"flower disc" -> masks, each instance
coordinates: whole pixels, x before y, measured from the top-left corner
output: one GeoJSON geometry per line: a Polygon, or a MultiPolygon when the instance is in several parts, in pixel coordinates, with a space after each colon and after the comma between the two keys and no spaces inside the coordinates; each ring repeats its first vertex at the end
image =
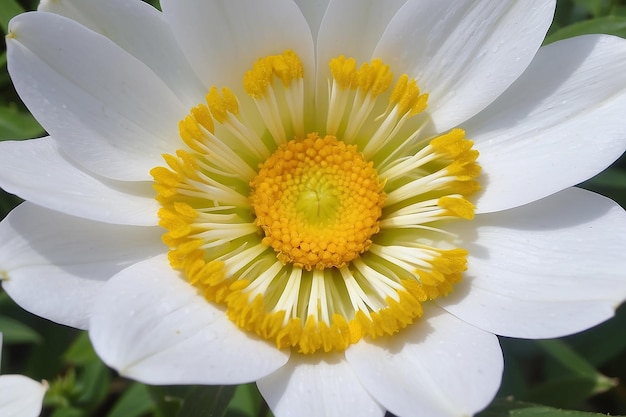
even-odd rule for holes
{"type": "Polygon", "coordinates": [[[294,139],[283,145],[261,166],[258,174],[251,183],[252,190],[251,201],[257,218],[256,223],[266,233],[263,243],[274,248],[283,263],[290,263],[308,270],[344,266],[369,248],[371,235],[379,231],[378,220],[381,216],[384,194],[372,163],[366,162],[353,144],[349,146],[332,136],[321,138],[314,133],[302,140],[294,139]]]}

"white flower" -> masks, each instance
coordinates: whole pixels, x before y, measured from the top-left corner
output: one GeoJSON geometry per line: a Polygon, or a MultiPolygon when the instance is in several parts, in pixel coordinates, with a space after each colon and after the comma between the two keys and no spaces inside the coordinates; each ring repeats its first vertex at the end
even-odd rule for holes
{"type": "MultiPolygon", "coordinates": [[[[46,382],[40,383],[22,375],[2,375],[0,378],[0,415],[4,417],[35,417],[40,415],[43,399],[48,387],[46,382]]],[[[0,334],[0,348],[2,345],[2,334],[0,334]]]]}
{"type": "Polygon", "coordinates": [[[37,140],[0,143],[0,186],[27,200],[0,224],[0,270],[5,290],[27,310],[60,323],[89,330],[95,349],[105,362],[124,375],[152,384],[235,384],[255,380],[276,416],[382,416],[386,408],[397,415],[465,416],[485,408],[498,390],[503,363],[496,335],[544,339],[580,331],[609,318],[626,296],[625,260],[621,253],[626,241],[626,214],[613,201],[572,186],[600,172],[626,149],[626,41],[610,36],[585,36],[539,48],[554,13],[554,1],[333,1],[329,2],[162,0],[162,13],[138,1],[55,0],[11,21],[7,44],[8,67],[19,94],[51,136],[37,140]]]}

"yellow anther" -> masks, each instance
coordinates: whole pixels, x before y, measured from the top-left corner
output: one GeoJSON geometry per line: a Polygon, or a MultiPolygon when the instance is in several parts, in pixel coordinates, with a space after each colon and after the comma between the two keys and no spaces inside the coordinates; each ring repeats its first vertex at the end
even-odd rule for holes
{"type": "Polygon", "coordinates": [[[184,143],[192,149],[201,153],[203,149],[200,145],[203,136],[197,124],[191,116],[187,116],[179,122],[179,134],[184,143]]]}
{"type": "Polygon", "coordinates": [[[440,255],[432,260],[431,263],[436,270],[436,272],[443,275],[441,281],[445,281],[445,276],[462,272],[467,269],[467,260],[468,252],[463,249],[454,249],[450,250],[440,250],[440,255]]]}
{"type": "Polygon", "coordinates": [[[286,88],[290,84],[292,80],[302,78],[304,74],[303,65],[299,57],[291,50],[287,50],[281,55],[271,57],[272,63],[273,74],[281,80],[286,88]]]}
{"type": "Polygon", "coordinates": [[[192,116],[188,115],[183,119],[179,123],[179,130],[184,130],[183,134],[184,134],[193,140],[197,140],[203,136],[203,135],[196,120],[192,116]]]}
{"type": "Polygon", "coordinates": [[[402,74],[396,83],[389,99],[390,104],[394,104],[398,102],[405,93],[407,86],[409,82],[409,78],[407,74],[402,74]]]}
{"type": "Polygon", "coordinates": [[[206,100],[211,113],[216,120],[221,123],[225,122],[228,117],[228,112],[237,115],[239,112],[238,102],[236,97],[229,88],[222,88],[222,94],[220,95],[216,87],[212,87],[206,97],[206,100]]]}
{"type": "Polygon", "coordinates": [[[256,99],[262,98],[266,94],[268,87],[272,82],[273,72],[271,60],[268,58],[263,58],[255,62],[252,69],[246,72],[243,79],[244,90],[252,97],[256,99]]]}
{"type": "Polygon", "coordinates": [[[456,128],[445,134],[439,136],[432,140],[431,139],[430,145],[436,152],[450,158],[456,158],[463,153],[469,151],[472,147],[474,142],[465,138],[465,133],[463,129],[456,128]]]}
{"type": "Polygon", "coordinates": [[[419,282],[415,280],[411,279],[406,279],[401,281],[402,286],[406,289],[406,291],[414,297],[418,301],[423,302],[427,300],[427,296],[419,282]]]}
{"type": "Polygon", "coordinates": [[[151,175],[157,183],[166,186],[171,187],[175,187],[179,184],[182,179],[183,178],[170,170],[164,167],[154,167],[150,172],[151,175]]]}
{"type": "Polygon", "coordinates": [[[358,87],[362,92],[371,94],[375,97],[386,91],[391,84],[393,77],[388,65],[386,65],[379,59],[374,59],[371,64],[365,63],[361,66],[357,73],[357,81],[358,87]]]}
{"type": "Polygon", "coordinates": [[[449,174],[456,177],[458,180],[465,181],[473,179],[479,176],[481,171],[481,166],[474,162],[478,156],[478,152],[474,150],[471,150],[462,155],[466,157],[454,160],[446,169],[449,174]]]}
{"type": "Polygon", "coordinates": [[[475,207],[472,203],[467,200],[463,198],[457,197],[452,197],[446,196],[439,198],[437,203],[439,207],[446,209],[451,215],[465,219],[470,220],[474,218],[474,213],[475,207]]]}
{"type": "Polygon", "coordinates": [[[199,167],[197,159],[191,154],[183,150],[177,150],[176,155],[181,163],[180,166],[181,171],[185,177],[190,179],[197,180],[198,178],[198,167],[199,167]]]}
{"type": "Polygon", "coordinates": [[[243,79],[244,90],[252,97],[256,99],[262,98],[267,92],[269,86],[273,84],[274,77],[281,79],[286,88],[295,79],[303,78],[304,74],[303,64],[297,54],[291,50],[286,50],[282,55],[273,55],[262,58],[255,62],[252,69],[246,72],[243,79]]]}
{"type": "Polygon", "coordinates": [[[198,214],[196,210],[188,204],[183,202],[174,202],[174,208],[175,212],[181,216],[184,220],[189,221],[194,220],[198,214]]]}
{"type": "Polygon", "coordinates": [[[332,77],[339,87],[343,89],[354,88],[357,84],[357,74],[356,61],[352,58],[347,59],[342,55],[332,59],[329,64],[332,77]]]}
{"type": "Polygon", "coordinates": [[[421,112],[427,107],[428,94],[421,94],[416,82],[415,79],[409,79],[408,74],[403,74],[396,83],[389,100],[390,105],[396,105],[400,114],[408,114],[412,116],[421,112]]]}
{"type": "Polygon", "coordinates": [[[200,104],[195,107],[191,109],[191,114],[197,123],[204,127],[208,131],[212,133],[214,132],[214,124],[208,107],[203,104],[200,104]]]}
{"type": "Polygon", "coordinates": [[[427,108],[429,95],[426,93],[419,95],[416,100],[415,99],[410,109],[409,114],[411,116],[413,116],[422,112],[427,108]]]}
{"type": "Polygon", "coordinates": [[[286,50],[282,56],[288,66],[289,70],[289,75],[290,79],[300,79],[304,77],[304,69],[303,64],[298,55],[294,51],[290,50],[286,50]]]}
{"type": "Polygon", "coordinates": [[[458,180],[453,182],[450,187],[455,191],[453,192],[466,196],[468,196],[475,193],[481,189],[480,182],[473,180],[468,180],[462,181],[458,180]]]}

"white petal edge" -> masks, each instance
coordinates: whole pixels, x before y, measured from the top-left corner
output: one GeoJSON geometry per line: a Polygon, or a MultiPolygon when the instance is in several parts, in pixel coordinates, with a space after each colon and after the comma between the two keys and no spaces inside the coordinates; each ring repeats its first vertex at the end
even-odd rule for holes
{"type": "Polygon", "coordinates": [[[285,49],[293,49],[304,63],[305,73],[314,73],[314,60],[313,39],[307,23],[298,6],[291,0],[257,0],[253,2],[226,0],[207,1],[203,0],[162,0],[161,4],[164,15],[196,73],[207,89],[215,85],[219,88],[227,87],[237,94],[243,94],[243,78],[245,71],[249,70],[257,59],[270,55],[282,53],[285,49]]]}
{"type": "Polygon", "coordinates": [[[473,116],[488,105],[506,89],[526,68],[539,48],[551,23],[556,1],[530,0],[521,2],[494,0],[409,0],[394,16],[373,54],[388,63],[395,72],[404,72],[417,79],[418,85],[422,91],[429,93],[429,105],[427,110],[433,120],[435,129],[440,132],[455,126],[473,116]]]}
{"type": "Polygon", "coordinates": [[[43,384],[22,375],[2,375],[0,378],[0,415],[3,417],[36,417],[40,415],[42,408],[43,398],[47,389],[47,384],[43,384]]]}
{"type": "Polygon", "coordinates": [[[526,338],[548,338],[564,336],[587,329],[613,316],[615,310],[626,298],[626,281],[622,272],[626,269],[626,259],[623,252],[626,245],[626,211],[611,200],[583,189],[571,188],[529,205],[501,212],[481,215],[469,224],[452,225],[448,230],[460,234],[464,241],[460,244],[469,251],[468,269],[463,280],[448,297],[437,300],[438,304],[454,315],[483,329],[499,335],[526,338]]]}
{"type": "Polygon", "coordinates": [[[581,182],[597,174],[618,158],[626,149],[626,125],[624,118],[626,99],[626,40],[605,35],[589,35],[561,41],[541,48],[527,71],[492,105],[462,126],[480,151],[479,162],[483,168],[483,191],[477,198],[477,212],[491,212],[518,206],[541,198],[581,182]]]}
{"type": "Polygon", "coordinates": [[[29,109],[50,135],[58,139],[63,151],[79,164],[100,175],[119,180],[150,180],[150,168],[163,163],[161,154],[175,150],[179,146],[178,123],[188,111],[161,80],[146,66],[106,38],[65,17],[51,13],[29,12],[17,16],[11,20],[7,40],[8,69],[18,93],[29,109]]]}
{"type": "Polygon", "coordinates": [[[191,108],[204,100],[206,92],[186,60],[169,27],[158,10],[142,1],[136,0],[111,0],[104,2],[100,0],[43,0],[39,5],[38,10],[62,15],[78,22],[92,30],[105,36],[148,66],[166,83],[174,94],[191,108]]]}
{"type": "Polygon", "coordinates": [[[158,224],[157,213],[160,206],[153,196],[154,192],[149,182],[120,182],[90,175],[63,156],[52,137],[22,141],[5,141],[0,143],[0,185],[3,189],[35,204],[75,216],[108,223],[147,226],[153,226],[158,224]]]}
{"type": "Polygon", "coordinates": [[[273,373],[257,381],[258,388],[276,417],[287,417],[291,416],[306,417],[341,417],[348,416],[371,417],[382,417],[386,411],[366,392],[342,354],[337,353],[310,356],[292,354],[288,363],[273,373]]]}
{"type": "Polygon", "coordinates": [[[136,264],[122,271],[107,282],[95,303],[90,322],[90,336],[95,349],[104,362],[125,376],[148,384],[236,384],[254,381],[269,374],[284,365],[289,357],[289,352],[279,350],[273,345],[244,332],[227,319],[226,313],[208,302],[170,266],[166,256],[160,256],[136,264]]]}
{"type": "Polygon", "coordinates": [[[26,201],[13,210],[0,224],[0,275],[3,289],[22,307],[34,314],[65,325],[83,329],[87,328],[88,320],[94,300],[102,289],[105,281],[127,266],[167,251],[159,239],[163,231],[157,227],[137,227],[113,225],[85,220],[38,207],[26,201]]]}
{"type": "Polygon", "coordinates": [[[394,335],[373,341],[363,341],[351,346],[346,352],[346,357],[361,382],[374,398],[392,413],[402,417],[421,416],[437,417],[470,416],[486,407],[494,397],[499,387],[503,368],[503,358],[497,337],[460,320],[441,309],[431,306],[418,321],[394,335]]]}

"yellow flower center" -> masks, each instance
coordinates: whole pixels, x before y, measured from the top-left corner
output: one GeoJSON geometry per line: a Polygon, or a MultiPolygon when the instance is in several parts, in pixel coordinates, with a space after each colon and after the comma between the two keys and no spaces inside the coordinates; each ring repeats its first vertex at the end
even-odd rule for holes
{"type": "Polygon", "coordinates": [[[332,136],[321,138],[316,134],[310,134],[307,138],[292,140],[281,146],[262,165],[257,175],[252,181],[251,203],[256,216],[256,224],[262,228],[266,236],[262,242],[276,250],[279,261],[309,270],[344,266],[369,248],[371,235],[379,231],[378,220],[381,215],[384,194],[372,163],[366,162],[354,145],[347,145],[332,136]]]}
{"type": "Polygon", "coordinates": [[[448,294],[466,268],[467,251],[456,246],[456,237],[444,229],[448,221],[473,218],[474,207],[467,197],[478,189],[478,153],[460,128],[437,136],[423,136],[428,96],[421,93],[415,80],[403,73],[395,82],[390,68],[378,59],[357,68],[354,58],[336,57],[329,62],[328,99],[317,104],[317,119],[307,111],[312,93],[305,88],[305,72],[299,57],[292,51],[259,59],[243,77],[243,88],[248,96],[236,96],[230,89],[211,87],[204,102],[193,108],[180,123],[181,148],[173,155],[163,155],[167,166],[151,170],[161,207],[159,224],[167,230],[162,239],[169,248],[170,264],[209,302],[224,306],[228,317],[242,329],[274,342],[279,349],[292,349],[303,354],[343,350],[363,337],[374,338],[394,334],[421,316],[423,303],[448,294]]]}

